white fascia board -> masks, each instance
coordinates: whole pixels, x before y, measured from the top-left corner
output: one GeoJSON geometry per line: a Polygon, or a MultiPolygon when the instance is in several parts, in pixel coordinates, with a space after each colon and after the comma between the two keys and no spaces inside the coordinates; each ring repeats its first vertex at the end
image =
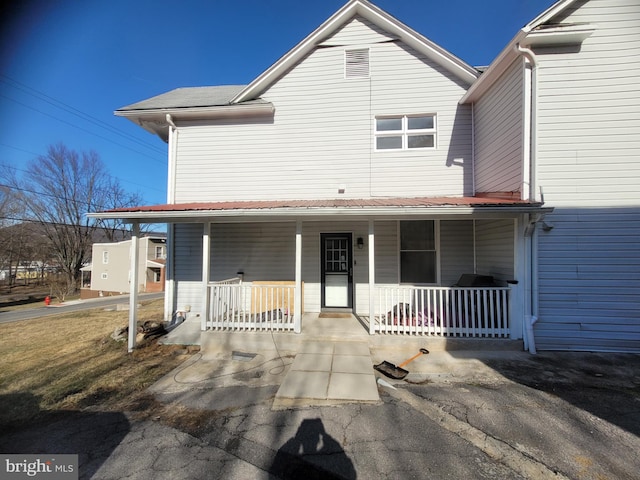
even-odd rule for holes
{"type": "Polygon", "coordinates": [[[189,120],[227,118],[243,118],[255,116],[266,116],[274,114],[275,108],[273,104],[265,102],[265,103],[238,104],[232,105],[204,107],[164,108],[141,110],[134,110],[128,111],[118,110],[113,113],[117,116],[126,118],[151,133],[158,136],[164,141],[168,141],[168,124],[166,120],[167,113],[172,117],[174,122],[189,120]]]}
{"type": "Polygon", "coordinates": [[[502,75],[519,56],[514,47],[526,37],[526,33],[520,30],[512,40],[507,45],[474,84],[469,89],[464,96],[460,99],[459,104],[473,103],[479,99],[502,75]]]}
{"type": "Polygon", "coordinates": [[[478,218],[482,216],[488,218],[503,218],[507,216],[511,217],[524,213],[550,213],[553,208],[529,205],[516,205],[514,206],[494,206],[472,207],[449,206],[433,207],[389,207],[338,209],[334,207],[310,208],[248,209],[220,210],[216,211],[208,210],[181,212],[170,211],[154,212],[113,212],[93,213],[87,214],[90,218],[113,219],[120,219],[126,222],[159,223],[196,223],[221,221],[225,222],[236,221],[240,222],[255,221],[294,221],[295,219],[318,220],[349,218],[350,220],[370,218],[381,219],[392,219],[412,217],[445,217],[454,219],[462,216],[472,218],[478,218]]]}
{"type": "Polygon", "coordinates": [[[550,20],[552,18],[567,8],[577,0],[560,0],[554,4],[544,11],[521,29],[527,33],[550,20]]]}
{"type": "Polygon", "coordinates": [[[560,0],[523,27],[506,46],[487,69],[471,87],[459,102],[460,104],[473,103],[479,99],[490,87],[508,68],[519,56],[516,50],[516,45],[527,46],[536,46],[525,40],[532,31],[551,19],[573,4],[577,0],[560,0]]]}
{"type": "Polygon", "coordinates": [[[531,47],[544,47],[568,45],[579,45],[585,40],[597,29],[597,25],[587,24],[573,24],[575,25],[558,26],[531,31],[527,35],[522,46],[531,47]]]}
{"type": "Polygon", "coordinates": [[[237,103],[256,98],[297,62],[306,56],[315,46],[333,33],[349,19],[356,15],[360,15],[386,30],[396,35],[403,41],[418,51],[424,54],[468,83],[473,83],[478,77],[477,70],[400,22],[382,10],[366,1],[358,0],[353,0],[344,6],[309,35],[253,81],[232,99],[230,103],[237,103]]]}
{"type": "Polygon", "coordinates": [[[197,107],[164,108],[141,110],[132,110],[128,111],[118,110],[113,113],[117,116],[128,118],[153,117],[164,118],[169,114],[175,119],[182,119],[221,118],[233,116],[245,116],[257,114],[271,114],[276,110],[273,104],[265,102],[266,103],[238,104],[219,106],[197,107]]]}

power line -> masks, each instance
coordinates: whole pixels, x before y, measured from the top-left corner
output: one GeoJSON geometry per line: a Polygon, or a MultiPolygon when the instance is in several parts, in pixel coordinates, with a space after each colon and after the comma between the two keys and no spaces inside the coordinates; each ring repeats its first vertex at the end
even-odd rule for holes
{"type": "Polygon", "coordinates": [[[65,103],[14,79],[4,74],[0,74],[0,77],[4,77],[3,81],[11,86],[50,104],[67,112],[79,117],[126,139],[145,147],[160,153],[164,153],[164,149],[150,143],[142,140],[95,117],[65,103]]]}
{"type": "MultiPolygon", "coordinates": [[[[119,178],[110,174],[107,174],[112,178],[120,182],[127,183],[143,188],[153,190],[160,192],[165,192],[165,190],[160,188],[140,184],[119,178]]],[[[15,170],[24,173],[30,173],[25,170],[11,165],[0,163],[0,166],[9,169],[15,170]]],[[[20,148],[11,146],[0,142],[0,145],[22,151],[31,154],[35,156],[40,156],[42,155],[37,153],[28,151],[20,148]]]]}
{"type": "Polygon", "coordinates": [[[64,198],[54,194],[36,191],[0,183],[0,187],[2,187],[21,192],[33,194],[51,198],[61,201],[75,203],[83,205],[87,207],[93,206],[97,209],[104,210],[108,210],[109,208],[102,205],[97,205],[90,202],[81,200],[74,198],[64,198]]]}
{"type": "Polygon", "coordinates": [[[50,114],[42,111],[36,108],[2,94],[0,96],[18,104],[61,122],[95,136],[103,139],[121,147],[132,151],[164,165],[166,163],[150,155],[139,151],[130,147],[114,141],[111,139],[81,127],[72,123],[50,114]]]}

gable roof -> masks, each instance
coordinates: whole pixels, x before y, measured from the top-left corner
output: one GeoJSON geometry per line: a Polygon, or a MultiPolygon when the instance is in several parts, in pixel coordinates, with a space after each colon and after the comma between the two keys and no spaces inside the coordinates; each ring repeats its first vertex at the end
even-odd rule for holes
{"type": "Polygon", "coordinates": [[[308,54],[320,43],[334,33],[347,22],[357,15],[362,17],[374,24],[394,35],[403,42],[437,63],[465,82],[470,85],[478,78],[479,73],[476,69],[396,19],[387,13],[365,0],[351,0],[340,9],[303,40],[247,86],[232,99],[232,103],[239,103],[255,99],[278,80],[282,75],[308,54]]]}
{"type": "Polygon", "coordinates": [[[178,116],[182,119],[187,118],[198,118],[215,116],[236,115],[247,113],[272,114],[274,109],[272,103],[259,99],[244,102],[240,104],[232,104],[231,100],[246,86],[242,85],[225,85],[221,86],[211,86],[178,88],[142,101],[120,108],[113,113],[117,116],[127,118],[151,133],[157,135],[166,142],[168,141],[168,129],[169,121],[166,117],[178,116]]]}
{"type": "Polygon", "coordinates": [[[582,24],[548,24],[551,20],[569,8],[576,0],[560,0],[551,6],[519,30],[513,38],[460,100],[459,104],[472,103],[478,100],[521,54],[517,50],[517,46],[528,47],[575,44],[580,43],[594,31],[594,26],[582,24]]]}
{"type": "Polygon", "coordinates": [[[120,113],[138,110],[146,110],[218,106],[229,105],[234,97],[247,86],[245,85],[224,85],[218,86],[188,87],[178,88],[142,101],[126,106],[116,110],[116,116],[120,113]]]}

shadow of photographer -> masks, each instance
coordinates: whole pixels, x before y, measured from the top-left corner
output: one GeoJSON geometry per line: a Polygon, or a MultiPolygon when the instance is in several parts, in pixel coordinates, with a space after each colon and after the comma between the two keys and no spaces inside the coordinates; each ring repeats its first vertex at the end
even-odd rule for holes
{"type": "Polygon", "coordinates": [[[269,472],[284,480],[304,478],[306,480],[331,480],[336,479],[353,480],[357,478],[353,463],[336,440],[327,433],[320,418],[303,420],[294,437],[288,440],[278,451],[269,472]]]}

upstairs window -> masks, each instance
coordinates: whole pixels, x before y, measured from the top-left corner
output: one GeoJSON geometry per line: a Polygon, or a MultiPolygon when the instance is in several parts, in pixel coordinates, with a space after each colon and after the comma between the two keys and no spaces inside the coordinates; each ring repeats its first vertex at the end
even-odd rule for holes
{"type": "Polygon", "coordinates": [[[436,147],[436,117],[433,113],[426,115],[412,115],[375,117],[375,150],[433,149],[436,147]]]}
{"type": "Polygon", "coordinates": [[[369,78],[369,49],[354,49],[352,50],[345,50],[345,78],[369,78]]]}
{"type": "Polygon", "coordinates": [[[164,248],[163,246],[155,246],[155,258],[158,259],[165,259],[164,248]]]}
{"type": "Polygon", "coordinates": [[[103,251],[102,254],[102,263],[104,264],[108,264],[109,262],[109,251],[103,251]]]}

